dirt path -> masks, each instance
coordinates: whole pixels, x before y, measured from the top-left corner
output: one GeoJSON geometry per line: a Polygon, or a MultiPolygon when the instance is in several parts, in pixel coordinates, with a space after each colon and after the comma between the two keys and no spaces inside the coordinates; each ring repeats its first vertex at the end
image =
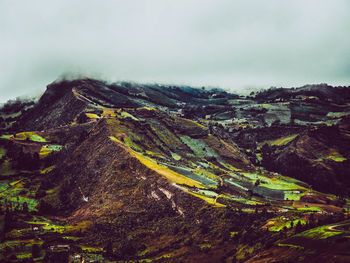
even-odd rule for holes
{"type": "Polygon", "coordinates": [[[346,222],[348,223],[344,223],[333,225],[327,228],[326,230],[332,232],[349,232],[343,229],[337,229],[337,227],[341,227],[343,226],[350,225],[350,222],[346,222]]]}

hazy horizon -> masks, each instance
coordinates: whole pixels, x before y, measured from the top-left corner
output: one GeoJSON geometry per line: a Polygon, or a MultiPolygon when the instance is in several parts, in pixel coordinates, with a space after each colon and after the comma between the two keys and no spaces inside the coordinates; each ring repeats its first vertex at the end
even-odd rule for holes
{"type": "Polygon", "coordinates": [[[239,92],[245,89],[258,89],[272,86],[283,87],[296,87],[308,84],[327,83],[331,85],[350,85],[350,2],[345,0],[325,1],[283,1],[277,0],[227,1],[151,1],[92,1],[48,1],[38,0],[29,2],[4,0],[0,4],[0,30],[2,47],[0,51],[0,103],[19,96],[30,95],[34,96],[44,91],[46,85],[65,75],[80,75],[103,79],[111,82],[118,81],[130,81],[142,83],[176,84],[219,87],[234,92],[239,92]]]}

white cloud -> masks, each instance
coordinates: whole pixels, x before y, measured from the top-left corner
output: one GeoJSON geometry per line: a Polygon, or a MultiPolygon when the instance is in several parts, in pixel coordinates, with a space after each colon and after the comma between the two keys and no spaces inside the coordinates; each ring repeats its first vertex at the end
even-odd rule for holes
{"type": "Polygon", "coordinates": [[[273,85],[295,86],[307,83],[327,82],[331,84],[349,85],[350,75],[350,35],[350,2],[345,0],[303,1],[271,0],[231,1],[227,0],[209,1],[196,1],[192,0],[170,1],[163,0],[155,1],[89,1],[49,1],[38,0],[28,1],[1,0],[0,5],[0,34],[1,38],[0,61],[0,102],[24,94],[34,94],[44,90],[45,86],[66,72],[90,74],[112,80],[127,80],[169,83],[182,83],[196,85],[214,85],[232,89],[237,89],[249,86],[266,87],[273,85]]]}

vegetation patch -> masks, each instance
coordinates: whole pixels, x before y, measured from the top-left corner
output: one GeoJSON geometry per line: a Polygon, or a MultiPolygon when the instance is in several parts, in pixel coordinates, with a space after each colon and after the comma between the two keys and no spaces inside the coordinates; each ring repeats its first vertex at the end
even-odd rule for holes
{"type": "Polygon", "coordinates": [[[344,157],[340,154],[336,152],[334,152],[327,156],[328,159],[331,159],[336,162],[342,162],[347,160],[348,159],[344,157]]]}
{"type": "Polygon", "coordinates": [[[50,166],[44,169],[39,173],[43,174],[46,174],[52,171],[55,167],[55,165],[51,165],[53,166],[50,166]]]}
{"type": "Polygon", "coordinates": [[[202,158],[205,157],[214,157],[219,158],[219,157],[216,152],[209,147],[205,142],[204,140],[200,139],[194,139],[188,136],[181,136],[181,140],[195,153],[196,157],[202,158]]]}
{"type": "Polygon", "coordinates": [[[14,137],[13,135],[1,135],[0,138],[3,139],[10,139],[14,137]]]}
{"type": "Polygon", "coordinates": [[[102,118],[98,115],[93,113],[85,113],[86,116],[91,119],[97,119],[102,118]]]}
{"type": "Polygon", "coordinates": [[[294,140],[298,135],[299,134],[294,134],[292,135],[283,137],[273,140],[268,140],[258,144],[260,145],[260,146],[266,143],[267,143],[271,146],[282,146],[287,144],[294,140]]]}
{"type": "Polygon", "coordinates": [[[125,118],[130,118],[135,121],[138,121],[138,119],[131,114],[127,112],[121,112],[121,116],[125,118]]]}
{"type": "Polygon", "coordinates": [[[269,228],[268,227],[269,231],[275,231],[277,232],[282,230],[286,228],[292,228],[296,226],[297,226],[297,224],[305,225],[306,223],[307,222],[303,219],[301,218],[293,219],[284,217],[281,217],[273,219],[267,223],[271,225],[269,228]]]}
{"type": "Polygon", "coordinates": [[[48,144],[49,145],[44,145],[42,146],[40,151],[39,154],[40,158],[44,158],[48,156],[51,152],[56,151],[60,151],[63,147],[62,145],[58,145],[48,144]]]}
{"type": "MultiPolygon", "coordinates": [[[[196,181],[179,174],[173,171],[165,166],[157,164],[157,162],[152,159],[148,157],[146,157],[139,153],[129,148],[127,148],[132,155],[136,157],[139,161],[147,167],[162,175],[172,182],[175,183],[180,184],[184,184],[190,186],[199,187],[203,187],[203,185],[196,181]]],[[[109,138],[120,145],[123,143],[116,138],[112,136],[109,137],[109,138]]]]}
{"type": "Polygon", "coordinates": [[[38,142],[47,142],[49,141],[45,138],[33,132],[20,132],[22,133],[17,133],[13,138],[17,140],[28,140],[38,142]]]}
{"type": "Polygon", "coordinates": [[[304,247],[296,245],[288,244],[279,243],[278,246],[281,247],[288,247],[298,249],[304,249],[304,247]]]}
{"type": "Polygon", "coordinates": [[[6,149],[2,147],[0,147],[0,159],[4,158],[2,157],[6,155],[6,149]]]}
{"type": "Polygon", "coordinates": [[[16,174],[18,172],[12,168],[12,165],[10,160],[6,159],[0,164],[0,175],[3,176],[11,176],[16,174]]]}
{"type": "Polygon", "coordinates": [[[325,239],[334,236],[342,234],[344,232],[333,230],[332,229],[332,225],[326,225],[318,227],[317,227],[303,232],[296,235],[297,236],[304,237],[312,239],[325,239]]]}

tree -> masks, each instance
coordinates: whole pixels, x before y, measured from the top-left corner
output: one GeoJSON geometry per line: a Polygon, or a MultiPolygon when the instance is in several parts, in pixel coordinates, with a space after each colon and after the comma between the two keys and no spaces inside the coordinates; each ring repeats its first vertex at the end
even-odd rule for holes
{"type": "Polygon", "coordinates": [[[22,212],[24,213],[28,213],[29,209],[28,211],[28,206],[27,202],[24,202],[22,206],[22,212]]]}
{"type": "Polygon", "coordinates": [[[111,240],[109,240],[105,248],[106,252],[107,255],[110,256],[113,254],[113,245],[111,240]]]}
{"type": "Polygon", "coordinates": [[[258,179],[255,183],[254,185],[256,186],[260,185],[260,179],[258,179]]]}
{"type": "Polygon", "coordinates": [[[262,155],[262,166],[270,170],[273,170],[274,166],[274,153],[273,149],[269,144],[265,143],[262,147],[261,149],[262,155]]]}
{"type": "Polygon", "coordinates": [[[298,233],[302,231],[302,226],[300,220],[299,220],[297,224],[295,229],[295,233],[298,233]]]}
{"type": "Polygon", "coordinates": [[[11,231],[12,226],[12,222],[13,218],[12,217],[12,213],[10,211],[9,207],[7,206],[5,214],[4,222],[3,233],[5,236],[5,233],[9,232],[10,231],[11,231]]]}
{"type": "Polygon", "coordinates": [[[33,258],[37,258],[40,257],[40,252],[41,250],[39,245],[38,244],[34,244],[32,247],[32,256],[33,258]]]}
{"type": "Polygon", "coordinates": [[[123,242],[119,249],[120,256],[124,258],[129,258],[134,256],[136,252],[136,250],[133,244],[131,243],[134,241],[130,240],[127,240],[123,242]]]}

